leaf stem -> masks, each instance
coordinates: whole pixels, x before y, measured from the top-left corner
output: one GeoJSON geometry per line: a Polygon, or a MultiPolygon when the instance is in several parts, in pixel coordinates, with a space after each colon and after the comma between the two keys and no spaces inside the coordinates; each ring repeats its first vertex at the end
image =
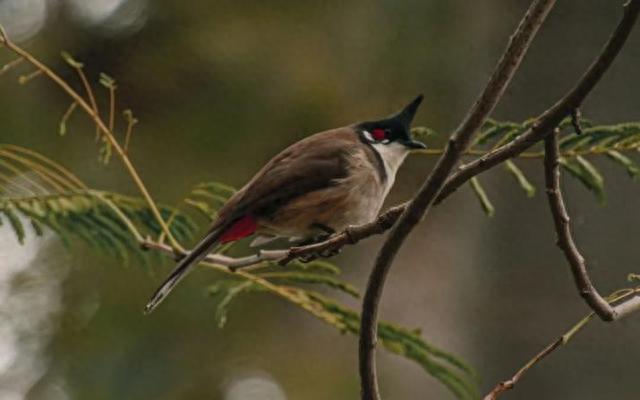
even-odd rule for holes
{"type": "Polygon", "coordinates": [[[184,249],[171,233],[157,206],[133,164],[97,112],[97,106],[89,85],[79,67],[76,68],[87,91],[91,104],[89,104],[57,74],[29,53],[9,40],[4,30],[0,25],[0,37],[6,48],[23,58],[44,74],[55,83],[75,101],[90,117],[96,124],[98,128],[117,152],[134,183],[148,204],[152,213],[165,233],[172,247],[182,250],[184,249]]]}

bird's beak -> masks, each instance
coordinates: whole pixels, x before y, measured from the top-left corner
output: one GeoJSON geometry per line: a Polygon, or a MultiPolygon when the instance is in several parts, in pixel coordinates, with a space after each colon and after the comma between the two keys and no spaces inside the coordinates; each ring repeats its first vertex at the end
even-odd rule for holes
{"type": "Polygon", "coordinates": [[[426,149],[427,147],[424,143],[413,139],[408,139],[410,140],[405,140],[401,142],[403,145],[411,149],[426,149]]]}

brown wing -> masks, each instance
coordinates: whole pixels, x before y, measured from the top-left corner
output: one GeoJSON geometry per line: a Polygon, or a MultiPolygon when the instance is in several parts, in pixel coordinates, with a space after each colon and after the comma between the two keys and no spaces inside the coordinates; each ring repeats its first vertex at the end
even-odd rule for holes
{"type": "Polygon", "coordinates": [[[360,142],[356,133],[351,127],[345,127],[319,133],[310,136],[288,147],[269,161],[260,171],[221,208],[218,218],[212,226],[213,230],[242,216],[250,213],[257,216],[268,216],[281,206],[293,199],[304,194],[329,186],[337,179],[343,178],[348,174],[346,156],[360,142]]]}

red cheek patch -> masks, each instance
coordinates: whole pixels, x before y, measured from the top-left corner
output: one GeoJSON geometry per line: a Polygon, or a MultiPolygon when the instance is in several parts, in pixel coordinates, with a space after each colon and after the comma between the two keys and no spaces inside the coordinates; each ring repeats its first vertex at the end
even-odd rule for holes
{"type": "Polygon", "coordinates": [[[384,130],[382,129],[374,129],[372,132],[372,137],[376,140],[378,141],[383,140],[386,138],[386,134],[384,130]]]}
{"type": "Polygon", "coordinates": [[[248,236],[254,233],[257,227],[256,219],[252,215],[248,215],[240,218],[235,222],[223,233],[219,239],[222,244],[238,240],[248,236]]]}

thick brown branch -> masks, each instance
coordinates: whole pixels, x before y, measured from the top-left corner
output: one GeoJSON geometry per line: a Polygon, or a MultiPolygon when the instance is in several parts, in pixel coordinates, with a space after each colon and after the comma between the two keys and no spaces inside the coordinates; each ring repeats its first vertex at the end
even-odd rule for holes
{"type": "MultiPolygon", "coordinates": [[[[539,116],[533,127],[511,142],[494,150],[467,164],[462,165],[447,180],[435,201],[436,206],[473,177],[509,159],[517,156],[541,140],[565,117],[571,114],[582,102],[601,78],[612,63],[626,41],[636,21],[640,7],[640,1],[633,0],[625,6],[624,14],[606,45],[591,66],[578,82],[572,91],[552,107],[539,116]]],[[[409,203],[404,203],[390,209],[379,216],[377,221],[350,229],[358,231],[358,241],[371,236],[383,233],[392,227],[409,203]]],[[[349,233],[345,231],[337,234],[325,242],[312,245],[319,249],[326,250],[335,249],[350,244],[349,233]]]]}
{"type": "Polygon", "coordinates": [[[636,22],[640,8],[640,0],[630,0],[624,7],[624,12],[622,17],[602,51],[570,92],[549,109],[540,115],[530,129],[511,142],[467,164],[461,166],[447,181],[436,201],[438,204],[474,176],[479,174],[510,158],[513,158],[540,141],[558,125],[560,121],[582,105],[583,101],[601,79],[613,62],[626,42],[636,22]]]}
{"type": "Polygon", "coordinates": [[[341,248],[346,245],[350,245],[355,244],[368,237],[377,234],[381,234],[392,227],[395,222],[406,207],[406,203],[391,208],[381,215],[375,220],[369,223],[357,226],[349,227],[344,231],[334,235],[325,241],[304,246],[296,247],[291,248],[286,258],[279,262],[283,265],[297,258],[304,256],[341,248]]]}
{"type": "Polygon", "coordinates": [[[517,28],[494,72],[482,93],[458,128],[452,135],[445,151],[435,167],[414,198],[401,215],[379,252],[372,272],[369,279],[363,303],[361,324],[359,353],[360,359],[361,397],[365,400],[376,400],[380,398],[376,375],[375,352],[377,333],[377,319],[378,307],[385,281],[396,254],[412,230],[427,213],[461,155],[469,145],[473,134],[479,129],[498,102],[519,66],[538,29],[555,3],[555,0],[535,0],[532,4],[517,28]]]}

